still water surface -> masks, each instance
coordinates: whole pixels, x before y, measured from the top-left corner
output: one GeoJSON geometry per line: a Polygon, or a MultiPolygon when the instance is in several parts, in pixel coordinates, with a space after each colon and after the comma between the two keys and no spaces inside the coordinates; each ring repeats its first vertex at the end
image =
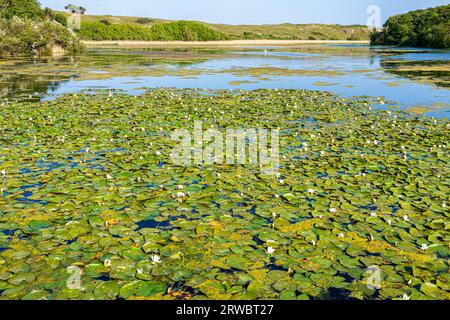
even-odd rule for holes
{"type": "Polygon", "coordinates": [[[450,51],[412,48],[371,47],[364,45],[304,45],[292,47],[200,48],[155,48],[135,49],[110,48],[88,49],[81,56],[38,60],[0,60],[0,97],[12,99],[51,99],[60,94],[101,89],[112,90],[121,90],[131,94],[143,93],[147,88],[166,87],[218,89],[246,89],[250,90],[264,88],[325,90],[345,96],[367,96],[380,97],[381,103],[385,107],[393,106],[434,116],[450,118],[450,51]]]}

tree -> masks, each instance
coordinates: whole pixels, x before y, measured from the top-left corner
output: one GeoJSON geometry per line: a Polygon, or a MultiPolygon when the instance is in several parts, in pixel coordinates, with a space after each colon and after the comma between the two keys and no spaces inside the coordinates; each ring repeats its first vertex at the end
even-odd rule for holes
{"type": "Polygon", "coordinates": [[[377,45],[389,45],[410,46],[440,48],[450,48],[450,5],[414,11],[404,14],[390,17],[385,24],[381,32],[374,32],[371,36],[371,43],[377,45]]]}

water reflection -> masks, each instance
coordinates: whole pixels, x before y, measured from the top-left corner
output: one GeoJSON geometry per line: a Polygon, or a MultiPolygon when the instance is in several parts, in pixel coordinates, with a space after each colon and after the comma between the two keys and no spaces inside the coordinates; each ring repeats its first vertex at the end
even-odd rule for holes
{"type": "Polygon", "coordinates": [[[107,89],[120,89],[132,93],[141,93],[143,88],[172,87],[220,89],[240,88],[245,89],[274,88],[327,90],[346,96],[366,95],[381,96],[402,106],[431,105],[442,105],[438,110],[434,109],[429,114],[448,117],[450,92],[450,51],[422,49],[404,49],[355,45],[306,45],[295,47],[202,48],[162,48],[130,49],[112,48],[90,49],[80,56],[33,61],[25,60],[0,60],[0,98],[28,99],[32,96],[46,98],[63,93],[102,88],[107,89]]]}

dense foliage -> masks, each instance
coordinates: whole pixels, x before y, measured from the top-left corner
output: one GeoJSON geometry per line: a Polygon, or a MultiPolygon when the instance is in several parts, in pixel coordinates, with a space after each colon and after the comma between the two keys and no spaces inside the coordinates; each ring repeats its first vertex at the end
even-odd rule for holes
{"type": "Polygon", "coordinates": [[[51,54],[53,50],[73,52],[80,50],[80,44],[77,38],[71,31],[55,21],[47,20],[32,21],[32,20],[15,17],[11,19],[0,19],[0,54],[5,55],[46,55],[51,54]]]}
{"type": "Polygon", "coordinates": [[[0,16],[6,19],[10,19],[15,16],[17,17],[24,18],[35,19],[44,17],[44,13],[42,9],[41,11],[40,4],[35,0],[0,0],[0,16]]]}
{"type": "Polygon", "coordinates": [[[177,21],[168,23],[158,24],[152,27],[148,27],[128,24],[107,24],[100,22],[86,22],[82,24],[82,28],[77,33],[84,39],[95,40],[134,40],[153,41],[157,40],[168,41],[199,41],[222,40],[226,39],[226,36],[200,23],[188,21],[177,21]]]}
{"type": "Polygon", "coordinates": [[[82,47],[75,34],[65,27],[66,23],[66,17],[60,13],[55,12],[48,8],[42,10],[39,3],[34,0],[0,0],[0,55],[44,55],[53,53],[70,52],[77,51],[82,47]]]}
{"type": "Polygon", "coordinates": [[[391,45],[438,48],[450,48],[450,5],[449,5],[423,10],[419,10],[400,15],[394,16],[389,18],[381,32],[376,32],[372,35],[371,40],[372,44],[379,45],[391,45]]]}

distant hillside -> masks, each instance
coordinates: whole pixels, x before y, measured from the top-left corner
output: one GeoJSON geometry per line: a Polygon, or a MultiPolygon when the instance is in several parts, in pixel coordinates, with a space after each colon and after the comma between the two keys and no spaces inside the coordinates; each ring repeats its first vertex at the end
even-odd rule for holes
{"type": "Polygon", "coordinates": [[[428,9],[413,11],[408,13],[390,17],[385,24],[382,31],[374,33],[371,37],[371,43],[375,45],[391,45],[421,47],[444,48],[450,48],[450,5],[447,5],[428,9]]]}
{"type": "Polygon", "coordinates": [[[79,34],[84,39],[88,40],[186,40],[186,34],[190,40],[204,40],[202,36],[198,37],[195,33],[198,31],[200,34],[207,35],[208,40],[217,40],[266,39],[289,40],[368,40],[370,36],[370,32],[366,26],[356,25],[345,26],[337,25],[315,24],[290,24],[290,23],[274,25],[238,25],[212,24],[201,22],[188,22],[192,23],[190,31],[186,31],[186,25],[182,25],[174,24],[174,21],[151,18],[116,16],[107,16],[84,15],[82,19],[83,27],[90,30],[80,30],[79,34]],[[164,36],[154,39],[153,32],[149,31],[155,27],[159,28],[159,34],[164,36]],[[199,29],[201,24],[210,30],[203,28],[199,29]],[[177,36],[169,31],[173,29],[177,36]],[[167,27],[162,26],[169,23],[167,27]]]}

